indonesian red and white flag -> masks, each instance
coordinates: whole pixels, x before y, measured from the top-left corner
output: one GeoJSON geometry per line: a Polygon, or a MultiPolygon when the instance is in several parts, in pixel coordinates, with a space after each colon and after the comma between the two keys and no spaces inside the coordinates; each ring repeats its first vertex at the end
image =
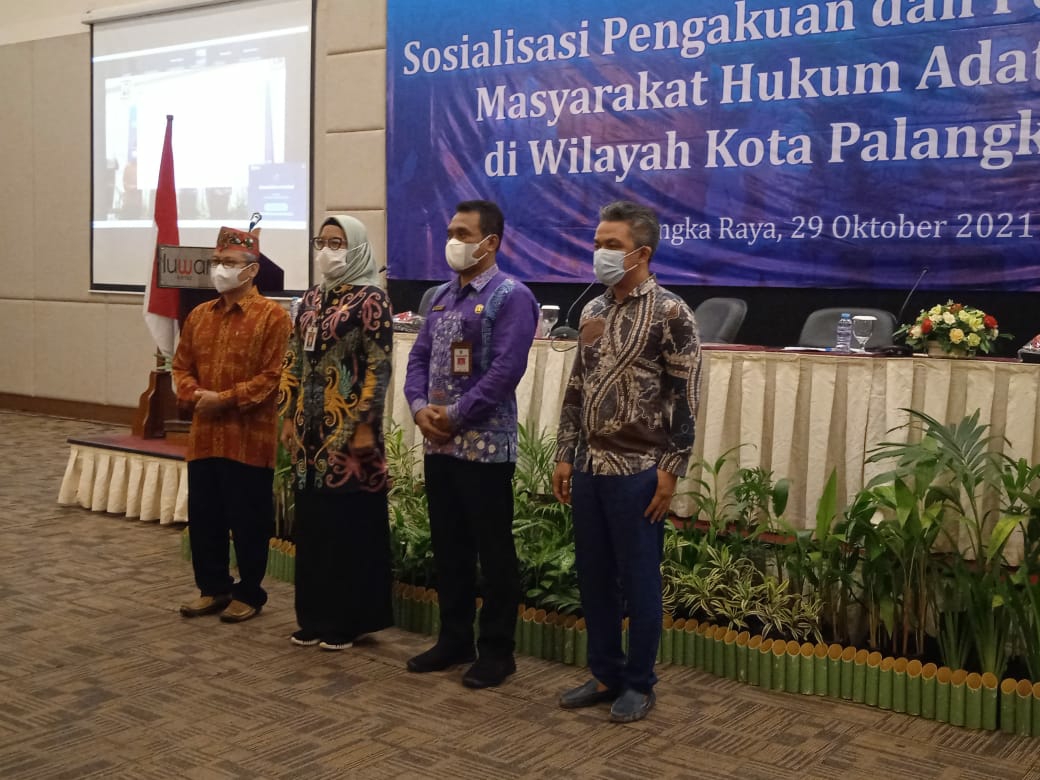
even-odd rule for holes
{"type": "Polygon", "coordinates": [[[179,237],[176,192],[172,144],[172,130],[173,116],[168,114],[155,198],[154,220],[157,228],[156,249],[152,257],[150,278],[145,290],[144,305],[144,318],[156,344],[161,352],[168,356],[172,356],[178,331],[178,318],[180,303],[179,290],[172,288],[159,288],[157,282],[158,270],[156,260],[159,244],[179,245],[179,237]]]}

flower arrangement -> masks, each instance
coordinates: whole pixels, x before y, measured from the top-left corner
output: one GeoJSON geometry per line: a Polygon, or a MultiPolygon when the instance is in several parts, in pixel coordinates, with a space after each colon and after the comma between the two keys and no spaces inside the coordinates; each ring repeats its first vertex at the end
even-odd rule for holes
{"type": "Polygon", "coordinates": [[[896,335],[904,334],[906,344],[919,351],[927,351],[930,345],[935,345],[947,354],[972,356],[978,353],[988,354],[993,351],[997,338],[1011,339],[1011,334],[1000,334],[997,318],[978,309],[948,300],[945,304],[937,305],[921,311],[913,324],[903,326],[896,331],[896,335]]]}

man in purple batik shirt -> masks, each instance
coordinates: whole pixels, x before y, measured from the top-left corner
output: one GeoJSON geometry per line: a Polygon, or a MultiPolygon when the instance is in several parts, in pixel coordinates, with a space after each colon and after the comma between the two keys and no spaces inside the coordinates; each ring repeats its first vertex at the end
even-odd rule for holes
{"type": "Polygon", "coordinates": [[[515,671],[513,636],[521,589],[512,530],[513,510],[512,478],[518,453],[516,387],[524,375],[539,316],[537,301],[522,283],[498,270],[496,260],[504,229],[504,218],[496,203],[477,200],[460,203],[449,225],[445,257],[457,277],[438,288],[409,357],[404,393],[425,440],[425,477],[442,628],[434,647],[408,660],[408,670],[422,674],[477,660],[462,677],[466,687],[483,688],[497,685],[515,671]],[[484,583],[476,655],[473,650],[477,559],[484,583]]]}

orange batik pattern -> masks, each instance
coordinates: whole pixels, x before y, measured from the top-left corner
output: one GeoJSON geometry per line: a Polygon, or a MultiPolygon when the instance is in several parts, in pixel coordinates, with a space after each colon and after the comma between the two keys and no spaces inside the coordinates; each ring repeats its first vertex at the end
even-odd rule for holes
{"type": "Polygon", "coordinates": [[[194,394],[197,389],[217,391],[227,407],[215,415],[193,414],[187,460],[216,457],[225,458],[253,466],[273,468],[275,462],[277,411],[276,393],[291,326],[288,314],[276,303],[260,295],[255,289],[229,308],[222,298],[200,305],[191,312],[185,323],[173,362],[173,372],[179,404],[194,406],[194,394]]]}

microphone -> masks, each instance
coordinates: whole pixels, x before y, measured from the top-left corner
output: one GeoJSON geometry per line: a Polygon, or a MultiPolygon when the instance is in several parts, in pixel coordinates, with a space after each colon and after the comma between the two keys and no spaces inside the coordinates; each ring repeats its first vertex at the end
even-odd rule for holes
{"type": "Polygon", "coordinates": [[[897,325],[902,325],[904,312],[912,296],[925,276],[929,271],[928,267],[923,267],[918,277],[903,302],[897,315],[897,325]]]}
{"type": "Polygon", "coordinates": [[[571,316],[576,305],[581,299],[599,281],[595,280],[590,283],[586,287],[572,303],[567,311],[562,324],[552,329],[550,333],[550,338],[556,339],[557,338],[562,339],[577,340],[579,333],[577,329],[569,325],[571,316]]]}

